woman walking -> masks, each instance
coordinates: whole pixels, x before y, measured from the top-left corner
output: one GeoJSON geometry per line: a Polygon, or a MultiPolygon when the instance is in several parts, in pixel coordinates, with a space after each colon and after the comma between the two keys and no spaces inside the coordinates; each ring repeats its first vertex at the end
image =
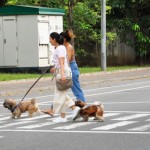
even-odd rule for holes
{"type": "MultiPolygon", "coordinates": [[[[67,57],[67,52],[65,46],[63,44],[64,41],[62,36],[56,32],[52,32],[50,35],[50,42],[52,46],[54,46],[55,49],[53,57],[54,66],[55,67],[50,70],[53,73],[57,71],[55,70],[59,71],[60,77],[61,80],[65,82],[66,78],[66,75],[70,73],[70,67],[68,66],[67,57]]],[[[72,119],[73,119],[78,115],[80,108],[75,106],[75,104],[73,100],[67,95],[67,90],[63,90],[63,91],[58,90],[56,86],[55,87],[54,97],[53,106],[53,112],[51,110],[51,114],[52,116],[54,112],[55,113],[60,113],[60,117],[52,120],[55,122],[66,122],[67,120],[65,114],[65,110],[66,106],[72,109],[73,111],[72,119]]]]}
{"type": "Polygon", "coordinates": [[[70,43],[71,39],[72,39],[76,36],[69,30],[67,30],[65,31],[60,33],[60,34],[64,39],[64,46],[66,47],[67,51],[68,59],[71,69],[72,73],[72,77],[73,85],[71,88],[73,93],[78,101],[79,100],[80,100],[84,102],[85,104],[86,102],[86,98],[85,100],[84,94],[81,88],[79,80],[79,73],[80,75],[79,71],[75,58],[75,51],[73,47],[70,43]]]}

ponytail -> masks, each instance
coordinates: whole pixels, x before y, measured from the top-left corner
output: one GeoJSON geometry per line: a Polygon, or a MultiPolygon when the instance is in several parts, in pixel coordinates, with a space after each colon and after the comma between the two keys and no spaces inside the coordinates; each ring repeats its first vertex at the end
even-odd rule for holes
{"type": "Polygon", "coordinates": [[[75,38],[75,35],[73,34],[74,33],[69,30],[64,31],[66,32],[62,32],[59,34],[65,38],[68,43],[69,41],[70,43],[71,39],[75,38]]]}

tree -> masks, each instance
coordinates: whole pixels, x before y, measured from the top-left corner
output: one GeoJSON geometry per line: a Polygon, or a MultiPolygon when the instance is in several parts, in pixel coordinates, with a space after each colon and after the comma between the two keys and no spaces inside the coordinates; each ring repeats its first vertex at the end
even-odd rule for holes
{"type": "Polygon", "coordinates": [[[135,48],[137,56],[138,61],[140,65],[142,65],[144,60],[144,63],[146,63],[146,59],[147,55],[150,51],[150,27],[149,29],[150,23],[150,16],[149,7],[150,5],[149,0],[112,0],[114,1],[109,0],[109,4],[111,5],[112,9],[112,13],[108,16],[109,20],[109,27],[116,27],[118,32],[117,32],[120,36],[123,42],[125,42],[135,48]],[[130,38],[132,35],[133,39],[130,38]],[[130,34],[131,36],[128,35],[130,34]]]}
{"type": "Polygon", "coordinates": [[[7,2],[7,0],[1,0],[0,3],[0,7],[5,6],[5,5],[7,2]]]}

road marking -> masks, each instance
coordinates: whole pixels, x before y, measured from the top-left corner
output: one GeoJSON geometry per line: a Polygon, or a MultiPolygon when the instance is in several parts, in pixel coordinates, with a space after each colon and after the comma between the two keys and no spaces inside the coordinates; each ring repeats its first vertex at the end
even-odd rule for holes
{"type": "Polygon", "coordinates": [[[109,113],[110,112],[123,113],[135,113],[146,114],[150,114],[150,111],[104,111],[109,113]]]}
{"type": "Polygon", "coordinates": [[[143,86],[141,87],[131,88],[119,90],[106,92],[99,93],[87,95],[84,96],[87,97],[99,95],[109,94],[114,93],[126,91],[134,90],[146,88],[150,87],[150,86],[143,86]]]}
{"type": "Polygon", "coordinates": [[[82,122],[78,123],[74,123],[70,125],[67,125],[54,128],[52,129],[65,129],[66,130],[75,128],[87,125],[95,124],[97,122],[82,122]]]}
{"type": "Polygon", "coordinates": [[[42,127],[55,124],[56,123],[50,122],[44,122],[46,123],[42,123],[31,125],[20,127],[16,127],[19,128],[30,129],[42,127]]]}
{"type": "Polygon", "coordinates": [[[0,118],[0,121],[5,120],[12,119],[9,117],[11,116],[7,117],[0,118]]]}
{"type": "MultiPolygon", "coordinates": [[[[23,126],[23,127],[18,127],[18,128],[24,128],[24,129],[34,129],[34,128],[40,128],[40,127],[48,126],[48,125],[53,125],[58,123],[54,123],[54,122],[52,122],[53,118],[51,118],[46,120],[50,120],[51,122],[45,122],[45,123],[37,123],[33,125],[23,126]]],[[[69,115],[65,117],[68,118],[73,115],[69,115]]],[[[41,117],[37,117],[36,119],[41,119],[42,116],[41,117]]],[[[33,119],[31,118],[32,120],[34,120],[34,118],[33,119]]],[[[45,116],[44,114],[43,116],[45,116]]],[[[30,119],[30,118],[29,118],[30,119]]]]}
{"type": "Polygon", "coordinates": [[[144,131],[150,128],[150,124],[142,126],[140,126],[135,128],[129,129],[127,130],[132,131],[144,131]]]}
{"type": "Polygon", "coordinates": [[[123,122],[119,122],[112,124],[110,124],[103,126],[91,129],[92,130],[110,130],[115,128],[124,126],[135,123],[136,122],[138,121],[121,121],[123,122]]]}
{"type": "MultiPolygon", "coordinates": [[[[40,115],[42,116],[31,117],[33,118],[14,119],[10,119],[18,122],[12,123],[11,123],[0,126],[0,128],[4,128],[14,126],[25,124],[29,124],[30,122],[30,125],[20,127],[16,127],[16,131],[18,129],[33,129],[51,125],[58,124],[58,123],[51,122],[53,118],[48,115],[40,115]],[[50,122],[47,122],[41,123],[35,120],[45,118],[47,117],[49,118],[45,120],[50,120],[50,122]]],[[[130,115],[127,116],[114,119],[110,119],[113,120],[122,120],[122,122],[118,122],[113,124],[110,124],[95,128],[89,130],[95,131],[96,129],[97,131],[100,130],[110,130],[118,127],[122,127],[130,124],[138,122],[139,121],[126,121],[128,120],[137,118],[142,117],[149,116],[150,114],[150,113],[142,113],[140,110],[139,112],[137,111],[138,114],[130,115]],[[141,113],[143,114],[140,114],[141,113]]],[[[64,126],[61,126],[55,127],[52,129],[57,130],[67,130],[76,128],[88,125],[96,124],[94,123],[100,124],[102,124],[97,121],[93,121],[92,118],[93,117],[89,118],[89,122],[77,122],[77,121],[73,123],[72,120],[68,121],[72,124],[60,124],[64,126]]],[[[105,119],[107,117],[109,117],[119,115],[122,113],[130,113],[127,111],[106,111],[108,112],[104,114],[105,119]]],[[[140,126],[135,128],[129,129],[126,130],[133,132],[137,131],[141,132],[146,130],[150,128],[150,124],[142,126],[140,126]]],[[[0,120],[0,125],[1,123],[5,123],[8,117],[1,118],[2,120],[1,122],[0,120]]],[[[65,117],[69,118],[73,115],[68,115],[65,117]]],[[[132,113],[136,113],[133,111],[129,112],[132,113]]],[[[56,114],[55,118],[56,118],[58,114],[56,114]]],[[[83,118],[78,118],[81,119],[83,118]]]]}
{"type": "Polygon", "coordinates": [[[17,125],[30,123],[37,122],[35,121],[24,121],[22,122],[18,122],[6,124],[2,126],[0,126],[0,128],[4,128],[17,125]]]}
{"type": "MultiPolygon", "coordinates": [[[[45,126],[57,124],[57,123],[50,122],[46,122],[44,123],[37,123],[34,125],[30,125],[21,127],[17,127],[19,128],[30,129],[44,127],[45,126]]],[[[98,121],[94,122],[83,122],[85,123],[82,122],[78,123],[74,122],[71,126],[69,125],[71,127],[65,127],[68,128],[73,128],[85,125],[88,124],[86,125],[91,124],[93,124],[97,122],[98,121]]],[[[21,119],[21,120],[25,121],[29,120],[27,121],[31,120],[35,120],[38,119],[45,118],[45,115],[42,116],[44,117],[40,116],[35,118],[31,118],[21,119]]],[[[108,113],[104,115],[106,116],[104,117],[109,117],[114,116],[119,114],[121,113],[108,113]]],[[[73,116],[71,115],[67,115],[66,117],[67,119],[73,116]]],[[[52,121],[53,118],[49,118],[51,119],[45,119],[51,121],[52,121]]],[[[90,118],[91,121],[93,118],[90,118]]],[[[81,119],[80,117],[79,119],[81,119]]],[[[69,120],[68,121],[69,123],[69,120]]],[[[59,130],[59,127],[58,128],[59,130]]]]}
{"type": "Polygon", "coordinates": [[[129,120],[142,117],[149,116],[150,114],[133,114],[135,115],[126,116],[118,118],[112,119],[113,120],[129,120]]]}
{"type": "Polygon", "coordinates": [[[137,134],[150,135],[150,132],[133,132],[119,131],[96,131],[92,130],[94,131],[87,130],[89,131],[74,130],[69,131],[71,130],[14,130],[10,129],[12,130],[8,129],[9,130],[5,129],[7,130],[2,129],[4,130],[0,130],[0,132],[32,132],[37,133],[35,132],[40,133],[83,133],[81,134],[85,133],[96,134],[102,133],[100,134],[104,133],[102,134],[137,134]]]}
{"type": "Polygon", "coordinates": [[[104,113],[104,117],[108,117],[115,116],[120,114],[122,113],[104,113]]]}
{"type": "Polygon", "coordinates": [[[6,121],[0,121],[0,124],[6,123],[6,121]]]}
{"type": "MultiPolygon", "coordinates": [[[[149,104],[150,102],[144,101],[135,102],[129,101],[131,102],[103,102],[103,104],[112,104],[110,105],[115,104],[113,105],[120,104],[131,104],[129,103],[134,104],[147,104],[145,103],[149,104]]],[[[87,104],[91,104],[93,103],[89,103],[87,104]]]]}
{"type": "Polygon", "coordinates": [[[37,116],[34,116],[30,118],[20,118],[19,122],[20,121],[27,121],[40,119],[45,118],[49,118],[51,116],[49,115],[41,115],[37,116]]]}
{"type": "Polygon", "coordinates": [[[145,120],[148,121],[150,121],[150,119],[145,120]]]}

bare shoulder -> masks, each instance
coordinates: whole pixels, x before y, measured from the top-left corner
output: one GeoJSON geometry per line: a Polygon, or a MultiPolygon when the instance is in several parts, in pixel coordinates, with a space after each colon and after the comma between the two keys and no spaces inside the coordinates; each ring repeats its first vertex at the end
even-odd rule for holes
{"type": "Polygon", "coordinates": [[[74,49],[72,45],[70,44],[69,43],[68,48],[69,50],[74,51],[74,49]]]}

